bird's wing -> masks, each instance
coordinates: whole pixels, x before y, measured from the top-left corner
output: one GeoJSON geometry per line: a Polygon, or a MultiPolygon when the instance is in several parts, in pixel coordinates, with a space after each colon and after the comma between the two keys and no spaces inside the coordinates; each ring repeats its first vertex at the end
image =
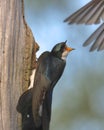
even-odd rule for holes
{"type": "Polygon", "coordinates": [[[43,106],[41,107],[43,107],[42,114],[42,126],[43,130],[49,130],[49,126],[51,117],[51,112],[52,98],[53,88],[49,89],[46,93],[45,98],[43,102],[43,106]]]}
{"type": "Polygon", "coordinates": [[[36,71],[35,79],[34,83],[33,92],[32,107],[34,120],[36,126],[38,127],[42,124],[41,123],[42,112],[41,112],[43,100],[44,100],[46,91],[48,90],[51,84],[51,82],[47,75],[47,70],[48,72],[47,68],[49,68],[49,64],[47,63],[48,61],[49,54],[50,53],[46,52],[44,53],[39,57],[37,70],[36,71]]]}
{"type": "Polygon", "coordinates": [[[104,22],[91,36],[87,39],[83,45],[84,46],[86,46],[90,44],[91,43],[93,43],[90,49],[90,51],[94,51],[95,49],[99,50],[97,51],[104,50],[104,22]]]}
{"type": "Polygon", "coordinates": [[[87,4],[78,10],[70,16],[64,20],[64,22],[68,22],[70,24],[74,23],[79,24],[84,24],[82,23],[87,24],[96,24],[100,23],[101,20],[104,20],[104,0],[93,0],[91,1],[87,4]]]}
{"type": "Polygon", "coordinates": [[[45,100],[45,95],[48,88],[50,87],[51,83],[48,79],[43,76],[45,75],[40,74],[39,76],[38,74],[39,81],[35,84],[36,86],[33,91],[34,91],[33,96],[33,98],[32,103],[33,101],[32,106],[33,114],[35,123],[38,128],[41,124],[42,110],[42,106],[44,98],[45,100]]]}
{"type": "MultiPolygon", "coordinates": [[[[87,4],[78,10],[70,16],[63,21],[70,23],[69,24],[75,23],[78,24],[96,24],[101,22],[101,20],[104,20],[104,0],[93,0],[91,1],[87,4]]],[[[104,21],[103,24],[88,38],[83,45],[86,46],[93,42],[93,44],[90,49],[90,51],[92,51],[96,49],[99,51],[102,50],[104,50],[104,21]]]]}

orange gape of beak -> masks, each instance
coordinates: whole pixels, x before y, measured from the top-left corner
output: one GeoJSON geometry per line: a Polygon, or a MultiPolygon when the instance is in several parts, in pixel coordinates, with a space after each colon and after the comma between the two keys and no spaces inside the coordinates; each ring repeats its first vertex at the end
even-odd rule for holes
{"type": "Polygon", "coordinates": [[[65,50],[69,52],[76,49],[72,48],[71,48],[67,46],[65,46],[65,50]]]}

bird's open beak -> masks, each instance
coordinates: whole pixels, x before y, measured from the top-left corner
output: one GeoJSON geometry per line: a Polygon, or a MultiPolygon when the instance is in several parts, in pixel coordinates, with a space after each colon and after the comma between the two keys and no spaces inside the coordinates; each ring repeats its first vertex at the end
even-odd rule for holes
{"type": "Polygon", "coordinates": [[[75,49],[67,46],[66,45],[65,50],[69,52],[73,50],[75,50],[75,49]]]}

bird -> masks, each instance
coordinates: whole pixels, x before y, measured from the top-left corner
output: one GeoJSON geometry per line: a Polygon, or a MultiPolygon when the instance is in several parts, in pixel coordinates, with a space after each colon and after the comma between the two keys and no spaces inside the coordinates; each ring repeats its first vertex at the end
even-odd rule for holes
{"type": "Polygon", "coordinates": [[[36,69],[33,87],[23,93],[20,97],[17,104],[17,108],[16,106],[18,112],[21,113],[22,117],[22,130],[29,130],[27,129],[36,130],[49,130],[50,122],[51,118],[51,114],[52,96],[54,87],[62,75],[63,72],[66,65],[66,57],[67,57],[69,52],[70,52],[75,49],[74,48],[68,47],[66,44],[66,43],[68,41],[62,42],[55,45],[50,52],[48,51],[43,52],[40,56],[37,61],[37,67],[36,69]]]}
{"type": "Polygon", "coordinates": [[[66,63],[66,58],[69,52],[73,50],[74,50],[74,48],[68,47],[66,44],[67,41],[63,42],[62,42],[55,45],[51,51],[52,52],[47,51],[42,54],[41,55],[38,60],[36,72],[34,82],[33,89],[32,106],[32,110],[33,114],[34,122],[37,128],[38,127],[43,126],[43,130],[49,130],[49,126],[51,117],[51,111],[52,97],[53,89],[57,82],[60,78],[64,70],[66,63]]]}
{"type": "Polygon", "coordinates": [[[104,50],[104,0],[92,0],[89,2],[74,13],[65,19],[64,22],[68,22],[68,24],[76,23],[77,24],[87,24],[85,25],[97,24],[102,23],[98,29],[84,42],[83,46],[86,46],[92,43],[92,45],[90,49],[90,51],[94,51],[96,48],[98,52],[99,51],[104,50]]]}

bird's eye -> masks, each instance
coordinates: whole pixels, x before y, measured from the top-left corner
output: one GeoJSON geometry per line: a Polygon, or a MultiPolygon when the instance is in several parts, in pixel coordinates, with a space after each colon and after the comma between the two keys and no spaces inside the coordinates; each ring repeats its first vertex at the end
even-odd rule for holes
{"type": "Polygon", "coordinates": [[[61,47],[61,50],[64,50],[66,45],[64,43],[61,47]]]}

